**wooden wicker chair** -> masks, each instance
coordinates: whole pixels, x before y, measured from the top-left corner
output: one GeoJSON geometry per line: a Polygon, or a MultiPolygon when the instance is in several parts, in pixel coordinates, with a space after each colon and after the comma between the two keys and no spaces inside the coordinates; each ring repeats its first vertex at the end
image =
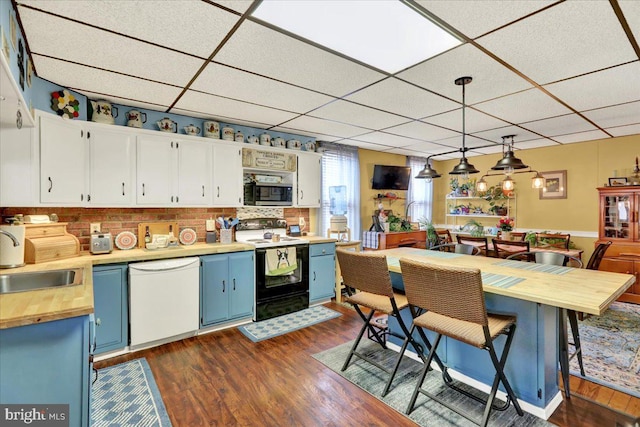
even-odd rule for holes
{"type": "Polygon", "coordinates": [[[421,338],[426,339],[424,328],[436,332],[436,337],[421,373],[406,411],[409,415],[414,408],[418,394],[422,393],[480,426],[486,426],[492,409],[506,410],[512,402],[518,414],[522,416],[523,412],[505,375],[504,368],[516,327],[516,317],[511,315],[487,314],[480,270],[439,266],[401,258],[400,262],[406,294],[413,317],[413,323],[421,338]],[[434,355],[443,335],[484,350],[488,351],[496,373],[488,399],[482,399],[445,380],[445,384],[480,402],[485,404],[483,418],[479,420],[438,396],[421,388],[434,355]],[[494,399],[501,381],[507,394],[507,401],[501,406],[494,405],[494,399]],[[494,339],[504,334],[506,338],[503,350],[499,358],[493,346],[494,339]]]}
{"type": "Polygon", "coordinates": [[[408,306],[406,297],[393,291],[391,280],[385,255],[374,252],[355,252],[337,248],[336,253],[348,295],[345,299],[346,302],[351,303],[363,321],[363,325],[357,337],[341,370],[345,372],[354,356],[364,360],[387,373],[389,377],[381,396],[385,396],[389,390],[401,361],[404,350],[410,341],[417,353],[419,352],[415,341],[406,339],[410,334],[400,314],[400,310],[408,306]],[[392,369],[387,368],[371,358],[361,353],[356,350],[366,330],[368,335],[382,347],[386,349],[386,335],[392,334],[406,341],[392,369]],[[381,328],[373,324],[372,319],[376,312],[396,317],[403,334],[392,332],[389,328],[381,328]],[[370,311],[366,314],[362,311],[363,307],[370,311]],[[355,294],[352,290],[358,290],[355,294]]]}
{"type": "Polygon", "coordinates": [[[457,234],[456,237],[458,244],[470,244],[479,247],[482,255],[488,256],[489,252],[488,247],[488,237],[477,237],[462,235],[457,234]]]}
{"type": "Polygon", "coordinates": [[[471,245],[466,244],[452,243],[448,243],[446,244],[442,244],[429,248],[429,250],[448,252],[471,255],[479,255],[481,251],[479,247],[471,245]]]}
{"type": "Polygon", "coordinates": [[[493,248],[493,253],[495,257],[500,258],[506,258],[509,256],[519,252],[530,252],[530,246],[528,241],[517,241],[503,240],[492,238],[493,248]],[[522,248],[522,250],[518,250],[514,248],[522,248]]]}
{"type": "Polygon", "coordinates": [[[536,233],[536,246],[542,246],[541,241],[546,239],[547,243],[544,245],[549,247],[568,250],[570,245],[570,234],[565,234],[557,233],[559,234],[545,233],[536,233]],[[556,240],[553,242],[549,243],[548,240],[556,240]]]}

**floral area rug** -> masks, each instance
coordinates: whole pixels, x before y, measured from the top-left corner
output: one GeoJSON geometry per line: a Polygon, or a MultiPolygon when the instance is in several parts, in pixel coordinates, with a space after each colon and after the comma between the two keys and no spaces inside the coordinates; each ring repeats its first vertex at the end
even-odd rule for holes
{"type": "MultiPolygon", "coordinates": [[[[614,302],[602,316],[592,316],[578,322],[582,349],[585,374],[585,378],[592,381],[640,398],[640,305],[628,303],[614,302]]],[[[580,377],[577,358],[572,358],[570,365],[571,373],[580,377]]],[[[571,333],[569,329],[569,338],[571,333]]]]}

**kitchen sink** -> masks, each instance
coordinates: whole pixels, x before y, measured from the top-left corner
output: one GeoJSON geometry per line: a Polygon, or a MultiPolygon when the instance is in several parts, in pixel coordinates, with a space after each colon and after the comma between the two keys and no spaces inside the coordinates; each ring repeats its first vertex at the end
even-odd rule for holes
{"type": "Polygon", "coordinates": [[[0,294],[19,292],[60,287],[78,285],[82,283],[83,275],[82,268],[74,269],[52,270],[33,272],[9,274],[0,274],[0,294]]]}

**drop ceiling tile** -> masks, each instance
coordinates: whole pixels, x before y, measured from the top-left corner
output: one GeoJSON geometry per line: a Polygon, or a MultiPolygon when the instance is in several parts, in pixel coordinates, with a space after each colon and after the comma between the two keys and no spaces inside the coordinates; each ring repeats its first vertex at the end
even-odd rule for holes
{"type": "Polygon", "coordinates": [[[418,121],[413,121],[401,125],[392,127],[385,129],[385,132],[422,140],[431,141],[451,137],[459,134],[453,131],[436,126],[431,125],[418,121]]]}
{"type": "MultiPolygon", "coordinates": [[[[475,147],[489,145],[495,143],[494,141],[490,141],[469,135],[466,135],[465,142],[465,146],[470,149],[475,147]]],[[[451,149],[457,149],[462,147],[462,135],[460,135],[455,137],[438,140],[436,143],[452,147],[451,149]]]]}
{"type": "Polygon", "coordinates": [[[365,88],[345,98],[345,99],[415,119],[448,111],[459,107],[461,105],[412,85],[392,77],[365,88]]]}
{"type": "Polygon", "coordinates": [[[544,86],[547,90],[571,106],[578,111],[588,110],[640,99],[640,61],[590,74],[551,84],[544,86]]]}
{"type": "Polygon", "coordinates": [[[332,120],[352,125],[373,129],[381,129],[407,122],[406,118],[377,110],[346,101],[338,100],[315,110],[307,114],[310,116],[332,120]]]}
{"type": "Polygon", "coordinates": [[[240,121],[245,120],[273,125],[281,123],[291,119],[298,114],[289,112],[242,102],[190,90],[188,90],[175,105],[176,108],[197,111],[207,114],[215,115],[220,115],[240,121]]]}
{"type": "Polygon", "coordinates": [[[252,0],[216,0],[215,3],[219,4],[242,14],[249,8],[254,1],[252,0]]]}
{"type": "Polygon", "coordinates": [[[603,132],[599,130],[592,130],[594,131],[581,132],[568,134],[566,135],[554,136],[553,139],[561,143],[565,144],[572,143],[583,142],[600,139],[609,138],[609,136],[603,132]]]}
{"type": "Polygon", "coordinates": [[[165,85],[145,80],[71,63],[37,55],[33,55],[34,63],[40,75],[55,76],[49,80],[67,87],[77,88],[81,91],[89,91],[102,94],[100,98],[107,96],[158,105],[169,106],[181,92],[182,88],[174,86],[165,85]],[[57,80],[57,76],[65,76],[62,82],[57,80]]]}
{"type": "MultiPolygon", "coordinates": [[[[316,138],[317,134],[316,133],[304,131],[296,129],[293,129],[281,126],[278,126],[268,129],[277,132],[290,133],[294,133],[297,135],[312,137],[316,138]]],[[[341,138],[339,137],[331,136],[329,140],[333,141],[341,138]]],[[[326,139],[324,139],[324,141],[329,141],[326,139]]]]}
{"type": "Polygon", "coordinates": [[[460,3],[454,5],[450,2],[438,0],[416,0],[416,2],[470,38],[474,38],[491,30],[509,23],[553,3],[553,1],[489,0],[465,0],[462,7],[457,7],[460,3]]]}
{"type": "Polygon", "coordinates": [[[308,132],[315,134],[326,135],[336,137],[348,138],[370,132],[370,130],[333,121],[307,116],[301,116],[279,125],[282,127],[308,132]]]}
{"type": "Polygon", "coordinates": [[[469,76],[473,78],[472,82],[465,86],[465,96],[467,105],[473,104],[531,88],[532,85],[472,45],[465,44],[415,66],[399,74],[398,77],[458,101],[462,102],[462,88],[454,83],[457,78],[464,76],[469,76]]]}
{"type": "MultiPolygon", "coordinates": [[[[529,90],[494,100],[475,105],[474,108],[488,113],[512,123],[517,124],[534,120],[566,114],[572,112],[567,108],[549,96],[538,89],[529,90]]],[[[469,132],[476,132],[479,130],[472,130],[469,132]]]]}
{"type": "Polygon", "coordinates": [[[191,89],[262,105],[300,113],[304,113],[323,105],[335,99],[331,97],[250,73],[214,63],[210,63],[192,84],[191,89]]]}
{"type": "Polygon", "coordinates": [[[560,140],[554,137],[557,135],[563,135],[580,132],[585,132],[595,130],[596,128],[586,120],[576,114],[571,114],[522,124],[525,127],[542,135],[547,136],[559,141],[560,140]]]}
{"type": "Polygon", "coordinates": [[[623,126],[607,128],[606,131],[615,137],[625,136],[632,135],[640,135],[640,124],[633,124],[631,125],[623,126]]]}
{"type": "Polygon", "coordinates": [[[253,22],[246,21],[242,25],[214,58],[216,61],[324,93],[340,97],[383,78],[382,74],[333,54],[253,22]]]}
{"type": "MultiPolygon", "coordinates": [[[[540,136],[530,131],[517,126],[507,126],[505,127],[497,128],[486,131],[474,133],[474,135],[497,143],[502,141],[502,136],[514,135],[514,143],[517,142],[531,140],[540,138],[540,136]]],[[[510,138],[504,142],[511,142],[510,138]]],[[[526,128],[526,125],[522,126],[526,128]]]]}
{"type": "Polygon", "coordinates": [[[636,0],[618,0],[618,2],[627,22],[631,29],[636,41],[640,41],[640,3],[636,0]]]}
{"type": "MultiPolygon", "coordinates": [[[[202,60],[107,32],[21,7],[20,15],[32,53],[46,55],[56,58],[153,80],[164,83],[182,85],[186,85],[202,64],[202,60]],[[64,29],[64,38],[73,42],[61,42],[59,37],[53,36],[58,29],[64,29]]],[[[49,80],[56,80],[64,86],[67,76],[43,74],[35,65],[39,76],[49,80]]]]}
{"type": "Polygon", "coordinates": [[[262,129],[270,128],[271,124],[265,123],[255,122],[243,119],[239,119],[236,117],[229,117],[224,115],[216,114],[217,115],[190,110],[178,108],[172,108],[171,113],[179,114],[192,117],[200,118],[208,120],[215,120],[219,122],[232,123],[244,126],[257,128],[262,129]]]}
{"type": "Polygon", "coordinates": [[[206,58],[210,55],[238,20],[239,16],[207,3],[184,0],[161,1],[155,0],[135,1],[127,0],[126,7],[122,7],[122,0],[81,1],[73,0],[39,1],[18,1],[22,4],[31,5],[40,9],[64,16],[98,27],[174,49],[206,58]]]}
{"type": "Polygon", "coordinates": [[[417,142],[415,141],[411,144],[407,145],[402,148],[425,154],[426,156],[451,151],[457,149],[451,147],[433,143],[427,142],[417,142]]]}
{"type": "MultiPolygon", "coordinates": [[[[503,146],[501,145],[497,145],[493,146],[484,148],[478,148],[471,150],[470,149],[470,153],[474,153],[475,155],[492,154],[499,153],[503,153],[503,146]]],[[[518,155],[515,156],[518,157],[518,155]]]]}
{"type": "MultiPolygon", "coordinates": [[[[555,146],[559,145],[558,143],[546,138],[542,138],[523,142],[515,142],[515,148],[522,150],[530,149],[539,148],[547,146],[555,146]]],[[[527,155],[524,153],[518,153],[524,156],[527,155]]]]}
{"type": "Polygon", "coordinates": [[[401,147],[414,144],[417,142],[416,140],[383,132],[373,132],[367,134],[358,136],[356,139],[363,141],[386,145],[392,147],[401,147]]]}
{"type": "Polygon", "coordinates": [[[353,146],[365,149],[377,151],[384,151],[393,148],[393,147],[386,145],[368,142],[355,139],[346,139],[339,142],[342,144],[353,146]]]}
{"type": "Polygon", "coordinates": [[[425,157],[427,156],[424,152],[416,151],[410,149],[402,148],[390,148],[392,149],[383,150],[384,152],[393,154],[397,154],[407,156],[421,157],[425,157]]]}
{"type": "Polygon", "coordinates": [[[543,84],[633,60],[637,58],[609,2],[603,1],[592,1],[587,4],[579,1],[567,1],[559,4],[551,8],[477,40],[480,44],[517,69],[538,83],[543,84]]]}
{"type": "MultiPolygon", "coordinates": [[[[470,108],[465,108],[465,125],[467,134],[474,133],[495,128],[504,127],[507,123],[501,121],[481,112],[476,111],[470,108]]],[[[463,121],[462,116],[462,108],[453,111],[438,115],[424,118],[421,121],[455,130],[461,133],[463,121]]]]}
{"type": "Polygon", "coordinates": [[[616,127],[640,123],[640,101],[628,103],[593,110],[585,111],[582,114],[594,122],[599,126],[603,128],[616,127]]]}

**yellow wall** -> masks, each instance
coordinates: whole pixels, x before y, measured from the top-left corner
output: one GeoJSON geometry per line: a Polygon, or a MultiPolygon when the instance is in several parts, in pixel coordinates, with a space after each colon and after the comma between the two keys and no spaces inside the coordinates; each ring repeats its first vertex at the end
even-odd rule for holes
{"type": "MultiPolygon", "coordinates": [[[[406,156],[363,149],[359,149],[360,185],[361,197],[360,201],[361,213],[361,226],[363,231],[368,230],[372,223],[372,216],[377,208],[378,201],[374,199],[378,193],[385,193],[388,191],[382,190],[372,190],[372,184],[373,172],[375,164],[399,166],[406,166],[406,156]]],[[[395,190],[394,193],[402,199],[393,201],[387,200],[382,200],[385,210],[391,210],[396,214],[400,216],[404,216],[406,201],[406,191],[399,191],[395,190]]]]}
{"type": "MultiPolygon", "coordinates": [[[[517,151],[516,156],[526,164],[541,172],[561,170],[567,170],[567,199],[539,199],[539,191],[531,188],[530,181],[532,174],[520,174],[512,175],[516,184],[517,197],[516,228],[523,231],[532,230],[545,230],[569,232],[597,233],[598,225],[598,194],[596,188],[604,186],[609,177],[631,176],[636,156],[640,156],[640,135],[629,136],[517,151]]],[[[433,161],[433,166],[442,174],[442,178],[434,180],[434,223],[444,225],[445,195],[450,192],[448,172],[459,160],[433,161]]],[[[469,158],[470,162],[482,173],[471,176],[478,179],[494,165],[501,155],[495,154],[469,158]]],[[[580,248],[584,250],[583,260],[587,260],[593,250],[593,244],[596,238],[588,237],[572,237],[572,241],[580,248]]],[[[500,176],[486,178],[489,185],[498,184],[501,180],[500,176]]]]}

